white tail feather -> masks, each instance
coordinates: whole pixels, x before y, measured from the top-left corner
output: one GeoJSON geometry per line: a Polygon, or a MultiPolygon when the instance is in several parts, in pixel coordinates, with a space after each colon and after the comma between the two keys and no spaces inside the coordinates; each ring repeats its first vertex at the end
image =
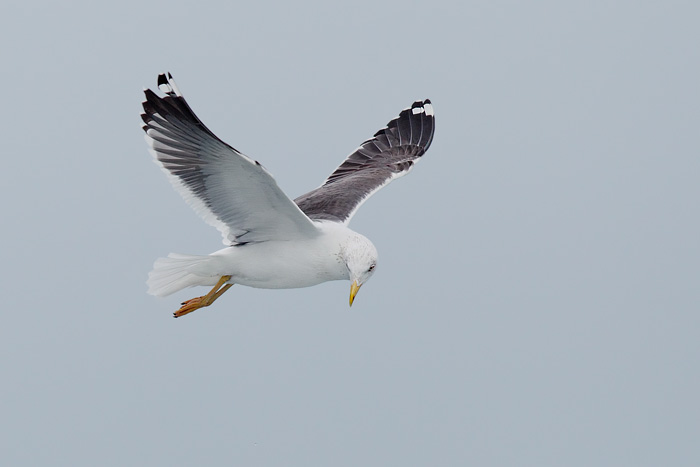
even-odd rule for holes
{"type": "Polygon", "coordinates": [[[199,256],[170,253],[167,258],[158,258],[155,262],[152,270],[149,274],[147,282],[149,294],[161,297],[166,296],[188,287],[200,285],[206,285],[215,284],[218,277],[209,277],[204,277],[195,273],[197,267],[211,260],[212,256],[199,256]]]}

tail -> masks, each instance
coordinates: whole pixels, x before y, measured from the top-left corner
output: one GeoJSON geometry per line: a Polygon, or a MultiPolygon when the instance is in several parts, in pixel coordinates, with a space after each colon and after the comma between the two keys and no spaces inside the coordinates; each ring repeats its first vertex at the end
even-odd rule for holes
{"type": "MultiPolygon", "coordinates": [[[[162,297],[166,296],[188,287],[200,285],[208,285],[212,281],[212,277],[203,276],[196,273],[200,266],[212,259],[212,256],[199,256],[170,253],[167,258],[160,258],[155,261],[153,269],[149,274],[147,282],[149,294],[162,297]]],[[[218,277],[214,277],[214,284],[218,277]]]]}

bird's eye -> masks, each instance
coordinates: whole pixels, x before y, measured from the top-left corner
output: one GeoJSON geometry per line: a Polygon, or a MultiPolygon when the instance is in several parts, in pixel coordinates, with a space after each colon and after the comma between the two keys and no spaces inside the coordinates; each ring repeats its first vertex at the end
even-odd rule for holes
{"type": "Polygon", "coordinates": [[[369,271],[375,270],[374,269],[376,266],[376,264],[371,264],[368,270],[369,271]]]}

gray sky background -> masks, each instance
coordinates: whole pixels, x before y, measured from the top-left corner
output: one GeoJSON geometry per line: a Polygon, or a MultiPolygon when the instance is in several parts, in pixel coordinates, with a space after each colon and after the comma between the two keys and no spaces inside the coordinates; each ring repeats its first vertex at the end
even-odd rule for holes
{"type": "Polygon", "coordinates": [[[696,2],[404,1],[378,2],[190,2],[3,2],[0,12],[3,166],[0,282],[2,286],[0,445],[4,465],[147,465],[344,466],[375,465],[582,466],[700,465],[700,292],[699,150],[700,8],[696,2]],[[318,185],[350,152],[416,99],[431,98],[438,124],[433,145],[417,169],[365,203],[350,226],[373,240],[381,256],[377,272],[348,309],[349,282],[334,282],[307,289],[274,291],[234,287],[212,307],[175,321],[171,315],[181,301],[206,291],[190,290],[162,300],[146,295],[145,277],[156,257],[172,252],[206,254],[221,247],[219,232],[204,224],[176,194],[146,151],[139,120],[142,87],[154,87],[158,72],[171,71],[194,110],[219,137],[265,164],[292,198],[318,185]]]}

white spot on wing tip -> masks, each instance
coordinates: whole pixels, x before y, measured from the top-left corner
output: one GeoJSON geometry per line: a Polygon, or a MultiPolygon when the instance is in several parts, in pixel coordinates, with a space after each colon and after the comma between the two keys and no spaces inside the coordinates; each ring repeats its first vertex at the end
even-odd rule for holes
{"type": "Polygon", "coordinates": [[[428,116],[432,116],[434,115],[432,106],[430,103],[426,103],[421,107],[416,107],[412,108],[412,112],[414,115],[419,114],[424,112],[428,116]]]}
{"type": "Polygon", "coordinates": [[[176,95],[181,97],[182,95],[175,81],[170,73],[168,73],[168,82],[171,86],[176,95]]]}
{"type": "Polygon", "coordinates": [[[161,91],[167,94],[171,94],[174,93],[177,97],[182,95],[177,86],[171,74],[167,72],[166,78],[167,82],[163,83],[158,86],[161,91]]]}
{"type": "Polygon", "coordinates": [[[173,92],[173,90],[169,83],[164,83],[158,86],[160,90],[164,93],[168,94],[173,92]]]}

